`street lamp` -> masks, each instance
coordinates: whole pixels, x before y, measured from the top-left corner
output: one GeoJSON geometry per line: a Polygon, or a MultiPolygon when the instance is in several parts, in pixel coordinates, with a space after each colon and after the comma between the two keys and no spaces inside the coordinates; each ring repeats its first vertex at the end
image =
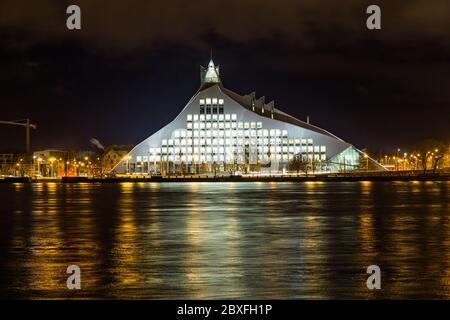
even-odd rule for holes
{"type": "Polygon", "coordinates": [[[123,158],[126,162],[126,174],[130,173],[129,172],[129,161],[131,158],[131,156],[129,155],[127,155],[123,158]]]}
{"type": "Polygon", "coordinates": [[[366,159],[366,171],[368,171],[368,155],[366,154],[364,154],[364,158],[366,159]]]}
{"type": "Polygon", "coordinates": [[[37,160],[38,160],[38,174],[41,175],[41,170],[40,165],[43,160],[43,159],[39,157],[37,160]]]}

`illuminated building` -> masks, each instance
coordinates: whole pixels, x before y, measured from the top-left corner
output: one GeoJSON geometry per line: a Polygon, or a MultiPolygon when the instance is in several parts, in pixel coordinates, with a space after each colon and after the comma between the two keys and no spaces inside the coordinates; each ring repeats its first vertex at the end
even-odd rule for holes
{"type": "Polygon", "coordinates": [[[174,120],[158,131],[137,145],[111,170],[116,173],[157,174],[169,175],[178,174],[232,174],[250,172],[264,174],[277,174],[289,171],[289,164],[294,161],[304,164],[308,171],[321,172],[330,172],[360,170],[385,170],[382,166],[353,146],[325,130],[309,123],[297,119],[276,108],[273,101],[266,103],[264,97],[256,98],[255,93],[240,95],[225,88],[222,84],[218,67],[211,60],[206,68],[201,67],[201,86],[174,120]]]}

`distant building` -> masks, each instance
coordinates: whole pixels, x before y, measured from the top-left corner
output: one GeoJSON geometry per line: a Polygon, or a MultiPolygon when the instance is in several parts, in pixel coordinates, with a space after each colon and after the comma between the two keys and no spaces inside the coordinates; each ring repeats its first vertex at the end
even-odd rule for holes
{"type": "Polygon", "coordinates": [[[101,166],[101,170],[103,174],[111,172],[111,171],[132,149],[134,145],[111,145],[105,149],[104,153],[100,156],[101,166]]]}
{"type": "Polygon", "coordinates": [[[126,156],[122,153],[114,159],[121,161],[112,169],[117,173],[162,174],[191,173],[191,174],[219,172],[225,173],[240,172],[282,173],[289,170],[289,164],[295,161],[301,162],[315,172],[329,172],[363,170],[386,170],[382,166],[349,143],[329,132],[312,124],[300,120],[278,109],[273,101],[267,103],[264,97],[256,98],[255,92],[245,95],[240,95],[224,87],[219,76],[219,69],[211,60],[206,68],[201,67],[201,86],[174,120],[136,146],[126,156]]]}
{"type": "Polygon", "coordinates": [[[0,175],[19,175],[20,167],[22,161],[21,160],[21,155],[16,153],[0,153],[0,175]]]}
{"type": "Polygon", "coordinates": [[[54,177],[63,176],[65,173],[65,163],[67,155],[66,151],[51,149],[47,149],[45,150],[35,151],[33,154],[33,165],[35,169],[35,175],[39,176],[50,177],[54,177]]]}

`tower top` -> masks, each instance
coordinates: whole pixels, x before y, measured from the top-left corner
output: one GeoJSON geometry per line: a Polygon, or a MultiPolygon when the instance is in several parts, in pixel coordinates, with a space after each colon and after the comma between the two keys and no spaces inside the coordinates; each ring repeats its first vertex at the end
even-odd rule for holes
{"type": "Polygon", "coordinates": [[[219,66],[216,67],[212,59],[212,49],[211,51],[211,57],[208,65],[206,68],[201,66],[200,74],[201,80],[201,84],[208,83],[220,83],[221,81],[219,75],[219,66]]]}

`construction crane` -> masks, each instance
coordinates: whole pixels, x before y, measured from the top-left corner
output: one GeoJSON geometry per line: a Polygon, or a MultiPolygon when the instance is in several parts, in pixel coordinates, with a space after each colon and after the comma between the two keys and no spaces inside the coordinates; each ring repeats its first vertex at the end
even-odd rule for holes
{"type": "Polygon", "coordinates": [[[30,119],[26,118],[28,119],[15,120],[11,121],[1,121],[0,119],[0,124],[13,125],[25,127],[26,131],[26,147],[27,155],[31,154],[30,153],[30,128],[35,129],[38,127],[34,124],[30,124],[30,119]]]}

